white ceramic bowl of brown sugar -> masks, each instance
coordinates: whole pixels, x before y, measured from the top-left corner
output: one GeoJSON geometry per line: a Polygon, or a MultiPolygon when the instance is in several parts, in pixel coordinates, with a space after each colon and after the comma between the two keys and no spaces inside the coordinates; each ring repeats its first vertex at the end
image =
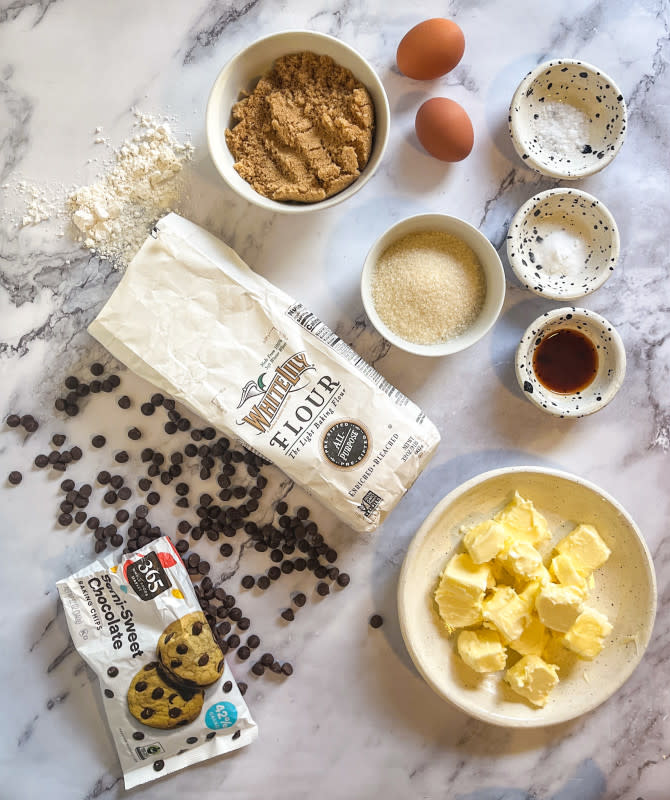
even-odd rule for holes
{"type": "Polygon", "coordinates": [[[270,211],[287,214],[302,214],[327,208],[344,201],[360,190],[372,176],[380,164],[388,141],[390,114],[388,101],[383,85],[371,65],[353,48],[332,36],[307,30],[294,30],[273,34],[257,40],[233,57],[220,72],[211,90],[206,113],[206,128],[209,151],[216,168],[230,188],[250,203],[270,211]],[[356,80],[367,89],[374,107],[374,123],[372,144],[367,162],[356,179],[336,194],[315,202],[298,202],[275,200],[258,192],[235,169],[236,160],[227,143],[225,130],[236,124],[231,112],[243,92],[252,92],[262,76],[268,74],[278,58],[298,53],[311,53],[332,58],[336,64],[350,71],[356,80]]]}
{"type": "Polygon", "coordinates": [[[365,311],[377,331],[392,344],[410,353],[427,356],[443,356],[458,352],[476,343],[491,329],[500,314],[505,294],[505,277],[501,261],[494,247],[482,233],[464,220],[442,214],[423,214],[404,219],[387,230],[375,243],[369,252],[364,265],[361,280],[361,293],[365,311]]]}

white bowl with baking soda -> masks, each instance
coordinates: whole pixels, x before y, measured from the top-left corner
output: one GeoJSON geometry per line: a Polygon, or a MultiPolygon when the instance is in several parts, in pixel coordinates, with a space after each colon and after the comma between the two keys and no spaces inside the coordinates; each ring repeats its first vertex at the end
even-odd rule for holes
{"type": "Polygon", "coordinates": [[[206,128],[209,151],[216,168],[229,187],[246,200],[269,211],[288,214],[302,214],[327,208],[346,200],[362,188],[379,166],[388,141],[390,114],[388,101],[383,85],[369,62],[353,48],[332,36],[307,30],[290,30],[270,35],[257,40],[233,57],[220,72],[211,90],[206,113],[206,128]]]}
{"type": "Polygon", "coordinates": [[[404,219],[387,230],[373,245],[365,261],[361,279],[361,293],[365,311],[377,331],[392,344],[410,353],[427,356],[443,356],[458,352],[476,343],[489,331],[499,316],[505,296],[505,275],[500,259],[494,247],[482,233],[464,220],[442,214],[423,214],[404,219]]]}

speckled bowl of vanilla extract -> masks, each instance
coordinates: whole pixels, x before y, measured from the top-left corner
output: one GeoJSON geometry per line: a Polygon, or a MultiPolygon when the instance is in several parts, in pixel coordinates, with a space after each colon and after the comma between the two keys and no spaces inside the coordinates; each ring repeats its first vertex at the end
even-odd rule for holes
{"type": "Polygon", "coordinates": [[[624,380],[626,368],[626,357],[624,345],[614,326],[603,317],[592,311],[574,307],[563,307],[543,314],[531,323],[522,337],[516,352],[515,365],[517,380],[525,397],[544,412],[562,418],[580,418],[594,413],[605,407],[616,395],[624,380]]]}

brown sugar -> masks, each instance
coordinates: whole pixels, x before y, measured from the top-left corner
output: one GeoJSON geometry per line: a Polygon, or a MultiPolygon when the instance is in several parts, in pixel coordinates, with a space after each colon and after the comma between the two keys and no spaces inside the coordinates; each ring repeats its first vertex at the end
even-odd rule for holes
{"type": "Polygon", "coordinates": [[[278,58],[269,73],[262,76],[252,93],[244,97],[233,106],[232,117],[237,123],[225,133],[227,144],[236,161],[235,170],[261,194],[276,201],[318,202],[339,192],[356,180],[369,160],[372,146],[374,123],[374,106],[368,91],[352,74],[329,57],[308,52],[300,52],[278,58]]]}

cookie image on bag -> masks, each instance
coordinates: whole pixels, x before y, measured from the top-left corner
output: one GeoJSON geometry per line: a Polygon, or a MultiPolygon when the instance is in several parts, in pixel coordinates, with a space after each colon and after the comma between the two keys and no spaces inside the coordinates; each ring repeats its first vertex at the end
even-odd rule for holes
{"type": "Polygon", "coordinates": [[[170,729],[190,724],[198,717],[202,709],[205,692],[201,689],[191,689],[173,684],[162,671],[159,662],[155,661],[145,665],[133,678],[128,691],[127,700],[129,711],[138,721],[147,726],[162,729],[170,729]]]}
{"type": "Polygon", "coordinates": [[[223,653],[215,641],[210,628],[202,612],[194,612],[183,617],[170,624],[163,632],[158,641],[157,652],[161,663],[170,678],[183,685],[190,687],[206,687],[217,681],[223,673],[224,665],[223,653]]]}

